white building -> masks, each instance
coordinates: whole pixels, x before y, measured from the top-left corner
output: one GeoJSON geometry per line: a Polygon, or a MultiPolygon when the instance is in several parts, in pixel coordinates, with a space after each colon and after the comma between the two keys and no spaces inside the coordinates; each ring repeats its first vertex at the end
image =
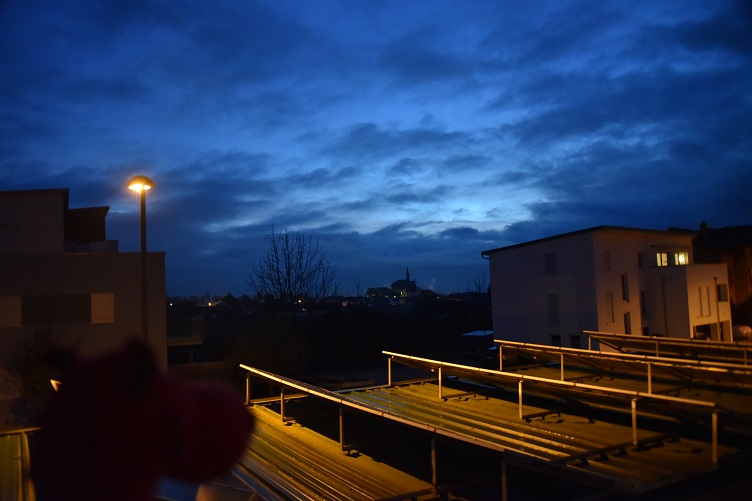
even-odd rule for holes
{"type": "Polygon", "coordinates": [[[601,226],[481,252],[490,262],[493,327],[497,339],[575,347],[587,347],[584,330],[619,333],[731,341],[731,318],[728,294],[728,276],[725,264],[693,264],[692,240],[695,233],[687,231],[664,231],[605,226],[601,226]]]}

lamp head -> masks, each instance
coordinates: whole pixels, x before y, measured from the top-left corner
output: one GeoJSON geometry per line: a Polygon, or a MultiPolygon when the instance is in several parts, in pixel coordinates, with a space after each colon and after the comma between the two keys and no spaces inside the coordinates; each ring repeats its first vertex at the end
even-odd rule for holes
{"type": "Polygon", "coordinates": [[[128,183],[128,188],[139,193],[148,190],[152,188],[154,184],[152,180],[145,176],[140,175],[132,178],[128,183]]]}

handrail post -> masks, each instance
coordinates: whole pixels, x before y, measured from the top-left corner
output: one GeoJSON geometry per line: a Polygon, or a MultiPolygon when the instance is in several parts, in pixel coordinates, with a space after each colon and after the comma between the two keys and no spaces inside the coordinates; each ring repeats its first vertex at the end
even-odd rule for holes
{"type": "Polygon", "coordinates": [[[564,358],[564,354],[562,351],[560,354],[560,377],[561,381],[565,381],[564,371],[565,373],[564,358]]]}
{"type": "Polygon", "coordinates": [[[389,356],[388,361],[388,386],[391,387],[392,385],[392,364],[393,356],[389,356]]]}
{"type": "Polygon", "coordinates": [[[508,501],[508,491],[507,468],[507,464],[506,453],[502,453],[501,464],[501,497],[502,501],[508,501]]]}
{"type": "Polygon", "coordinates": [[[499,371],[502,372],[503,370],[503,360],[502,345],[499,345],[498,349],[499,357],[499,371]]]}
{"type": "Polygon", "coordinates": [[[345,451],[344,436],[344,410],[342,406],[340,406],[339,409],[339,434],[341,450],[344,452],[345,451]]]}
{"type": "Polygon", "coordinates": [[[637,429],[637,398],[631,400],[632,425],[632,441],[634,446],[638,446],[637,429]]]}
{"type": "Polygon", "coordinates": [[[431,454],[432,476],[432,484],[435,490],[437,486],[437,459],[436,440],[436,436],[434,433],[431,437],[431,454]]]}
{"type": "Polygon", "coordinates": [[[280,385],[280,411],[281,417],[283,424],[285,421],[285,414],[284,410],[285,406],[285,398],[284,400],[285,393],[285,389],[284,385],[280,385]]]}
{"type": "Polygon", "coordinates": [[[246,371],[245,395],[245,406],[249,405],[250,399],[250,383],[251,373],[248,371],[246,371]]]}
{"type": "Polygon", "coordinates": [[[718,461],[718,412],[714,409],[712,416],[712,460],[715,465],[718,461]]]}
{"type": "Polygon", "coordinates": [[[518,385],[518,389],[519,409],[519,418],[523,420],[523,380],[519,380],[518,385]]]}
{"type": "Polygon", "coordinates": [[[652,394],[652,364],[651,362],[647,362],[647,376],[648,382],[647,380],[648,386],[648,394],[652,394]]]}
{"type": "Polygon", "coordinates": [[[442,368],[443,367],[439,366],[438,371],[438,383],[439,395],[439,399],[443,399],[442,382],[442,368]]]}

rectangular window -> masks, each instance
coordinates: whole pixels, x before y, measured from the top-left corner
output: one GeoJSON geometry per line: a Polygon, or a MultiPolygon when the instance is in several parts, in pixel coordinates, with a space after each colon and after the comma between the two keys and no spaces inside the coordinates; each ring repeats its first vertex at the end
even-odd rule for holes
{"type": "Polygon", "coordinates": [[[552,334],[551,336],[550,334],[551,340],[551,345],[554,346],[561,346],[561,336],[552,334]]]}
{"type": "Polygon", "coordinates": [[[0,253],[15,253],[19,252],[19,226],[16,224],[0,224],[0,253]]]}
{"type": "Polygon", "coordinates": [[[729,301],[728,285],[726,284],[719,284],[717,285],[717,289],[718,301],[721,302],[725,302],[729,301]]]}
{"type": "Polygon", "coordinates": [[[615,319],[613,293],[612,291],[606,291],[605,295],[606,305],[607,323],[614,323],[615,319]]]}
{"type": "Polygon", "coordinates": [[[650,336],[649,329],[647,326],[642,328],[642,335],[645,336],[650,336]]]}
{"type": "Polygon", "coordinates": [[[581,342],[580,335],[571,335],[570,338],[570,346],[573,348],[577,348],[577,349],[581,348],[581,342]]]}
{"type": "Polygon", "coordinates": [[[638,268],[642,269],[644,266],[644,256],[642,252],[638,252],[637,255],[638,268]]]}
{"type": "Polygon", "coordinates": [[[644,291],[640,291],[640,305],[642,318],[646,318],[646,319],[650,318],[650,317],[647,305],[646,292],[644,291]]]}
{"type": "Polygon", "coordinates": [[[656,263],[658,267],[663,267],[668,266],[668,254],[664,252],[660,252],[656,254],[656,263]]]}
{"type": "Polygon", "coordinates": [[[611,261],[610,250],[604,250],[603,253],[603,267],[604,271],[608,271],[611,270],[611,261]]]}
{"type": "Polygon", "coordinates": [[[674,253],[674,265],[680,266],[684,266],[688,264],[689,259],[688,258],[688,253],[686,252],[678,252],[674,253]]]}
{"type": "Polygon", "coordinates": [[[549,254],[545,254],[544,258],[545,262],[545,275],[553,275],[557,273],[556,254],[551,253],[549,254]]]}
{"type": "Polygon", "coordinates": [[[710,287],[697,287],[699,304],[700,313],[700,317],[706,317],[711,316],[710,303],[710,287]]]}
{"type": "Polygon", "coordinates": [[[91,323],[112,323],[115,321],[114,314],[114,293],[91,293],[91,323]]]}
{"type": "Polygon", "coordinates": [[[22,325],[21,306],[21,298],[18,296],[5,296],[0,298],[0,328],[20,327],[22,325]]]}
{"type": "Polygon", "coordinates": [[[626,274],[622,274],[621,277],[622,299],[628,302],[629,300],[629,290],[628,277],[626,274]]]}
{"type": "Polygon", "coordinates": [[[548,326],[559,326],[559,309],[558,294],[547,294],[547,308],[548,326]]]}
{"type": "Polygon", "coordinates": [[[623,316],[624,322],[624,333],[627,334],[631,334],[632,332],[631,317],[630,312],[625,312],[623,316]]]}
{"type": "Polygon", "coordinates": [[[39,325],[73,323],[91,323],[91,294],[51,294],[49,295],[31,295],[22,297],[22,325],[39,325]]]}

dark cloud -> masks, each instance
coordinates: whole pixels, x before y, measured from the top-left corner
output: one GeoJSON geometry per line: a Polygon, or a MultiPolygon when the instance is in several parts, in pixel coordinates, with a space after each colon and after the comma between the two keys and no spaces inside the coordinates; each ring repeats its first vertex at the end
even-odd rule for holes
{"type": "Polygon", "coordinates": [[[171,294],[248,292],[243,281],[254,260],[262,254],[271,227],[312,233],[349,284],[359,279],[363,288],[390,284],[409,268],[420,284],[446,292],[463,289],[487,266],[479,251],[603,223],[652,228],[695,227],[703,219],[717,226],[749,224],[752,145],[749,133],[752,128],[752,11],[747,1],[690,2],[680,8],[669,0],[635,4],[631,2],[400,2],[357,3],[328,0],[290,4],[263,0],[220,4],[185,1],[178,4],[147,0],[104,2],[34,0],[2,4],[0,19],[0,189],[70,187],[72,207],[109,205],[108,238],[120,240],[124,252],[138,248],[138,206],[124,184],[133,174],[148,174],[157,184],[148,199],[150,248],[167,252],[168,290],[171,294]]]}

